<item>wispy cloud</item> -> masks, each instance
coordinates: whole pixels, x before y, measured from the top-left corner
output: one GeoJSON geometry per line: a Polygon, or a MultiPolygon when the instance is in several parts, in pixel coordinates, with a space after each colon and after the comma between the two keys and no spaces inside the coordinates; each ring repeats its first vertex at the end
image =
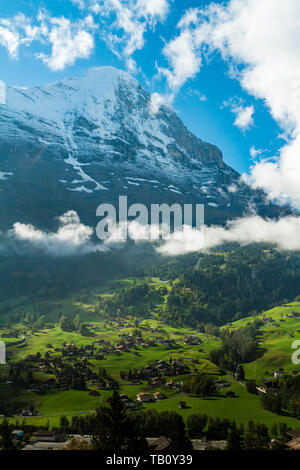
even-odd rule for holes
{"type": "Polygon", "coordinates": [[[189,96],[193,96],[197,97],[200,102],[204,102],[207,101],[207,97],[202,93],[199,90],[191,88],[187,90],[187,95],[189,96]]]}
{"type": "Polygon", "coordinates": [[[276,246],[279,250],[288,251],[300,251],[300,217],[286,217],[279,220],[266,220],[258,216],[251,216],[228,222],[226,227],[217,226],[205,227],[201,230],[197,230],[190,227],[184,232],[177,232],[156,249],[159,253],[172,256],[175,256],[191,252],[205,251],[227,243],[236,243],[242,245],[246,245],[258,243],[276,246]]]}
{"type": "Polygon", "coordinates": [[[85,59],[89,58],[94,48],[94,39],[91,32],[95,27],[92,16],[88,16],[83,20],[73,23],[69,20],[63,17],[57,18],[52,18],[42,12],[39,17],[41,24],[41,29],[43,32],[43,36],[51,46],[51,54],[40,53],[35,56],[40,59],[53,71],[63,70],[66,66],[73,65],[77,59],[85,59]]]}
{"type": "Polygon", "coordinates": [[[254,125],[254,121],[253,116],[255,111],[253,105],[247,106],[244,105],[242,100],[235,99],[231,99],[224,102],[222,106],[229,107],[231,111],[235,116],[234,125],[244,132],[254,125]]]}
{"type": "Polygon", "coordinates": [[[86,8],[86,4],[85,0],[71,0],[72,3],[76,5],[82,10],[86,8]]]}
{"type": "Polygon", "coordinates": [[[33,25],[32,20],[28,18],[22,13],[18,13],[18,14],[11,18],[0,18],[0,45],[6,48],[10,56],[15,59],[18,59],[19,49],[20,45],[25,45],[29,46],[33,40],[39,36],[39,27],[33,25]]]}
{"type": "Polygon", "coordinates": [[[20,46],[28,46],[34,41],[38,41],[42,47],[50,45],[51,49],[51,54],[45,54],[44,52],[36,53],[36,57],[44,62],[53,71],[63,70],[66,66],[73,65],[76,60],[80,58],[89,58],[94,48],[94,44],[93,31],[95,27],[92,16],[88,15],[83,19],[76,22],[72,22],[64,17],[52,17],[44,10],[40,10],[35,18],[30,18],[21,13],[10,19],[0,19],[0,45],[4,46],[12,58],[18,59],[20,46]]]}
{"type": "Polygon", "coordinates": [[[165,20],[169,10],[169,0],[101,0],[103,1],[92,0],[90,7],[93,12],[99,15],[106,27],[102,29],[101,35],[113,52],[120,57],[124,57],[128,69],[135,73],[137,66],[133,56],[136,51],[142,49],[145,43],[145,34],[148,29],[154,29],[157,23],[165,20]]]}
{"type": "Polygon", "coordinates": [[[254,160],[258,157],[263,154],[263,150],[261,149],[256,149],[255,146],[251,146],[250,150],[249,151],[251,158],[254,160]]]}

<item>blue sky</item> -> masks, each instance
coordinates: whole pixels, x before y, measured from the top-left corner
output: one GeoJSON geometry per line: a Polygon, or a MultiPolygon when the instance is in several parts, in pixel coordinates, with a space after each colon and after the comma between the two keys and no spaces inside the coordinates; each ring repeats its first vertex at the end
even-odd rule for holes
{"type": "MultiPolygon", "coordinates": [[[[270,77],[262,65],[273,53],[276,59],[278,54],[270,45],[259,50],[259,44],[265,39],[251,30],[257,19],[263,21],[261,30],[266,29],[266,45],[276,34],[277,16],[269,21],[269,15],[274,15],[274,6],[282,4],[277,0],[232,0],[227,2],[200,0],[48,0],[41,1],[14,0],[0,3],[0,47],[1,79],[11,86],[40,86],[69,76],[82,75],[92,66],[111,65],[131,72],[150,93],[159,93],[160,98],[172,106],[189,129],[202,139],[215,144],[222,150],[225,162],[241,172],[249,172],[255,156],[257,169],[252,176],[252,183],[263,188],[273,196],[300,204],[299,183],[292,180],[293,193],[285,194],[289,185],[280,163],[281,153],[287,141],[292,145],[297,138],[297,113],[291,104],[285,109],[279,98],[283,76],[275,83],[274,78],[279,70],[270,71],[270,77]],[[249,39],[244,29],[243,13],[247,13],[249,20],[249,39]],[[260,156],[273,158],[269,161],[257,162],[260,156]],[[266,6],[260,12],[262,2],[266,6]],[[141,35],[135,37],[137,30],[141,35]],[[282,125],[285,117],[287,124],[282,125]]],[[[299,1],[287,0],[289,20],[299,11],[299,1]]],[[[299,50],[295,50],[295,57],[299,57],[299,50]]],[[[282,18],[285,13],[277,9],[282,18]]]]}

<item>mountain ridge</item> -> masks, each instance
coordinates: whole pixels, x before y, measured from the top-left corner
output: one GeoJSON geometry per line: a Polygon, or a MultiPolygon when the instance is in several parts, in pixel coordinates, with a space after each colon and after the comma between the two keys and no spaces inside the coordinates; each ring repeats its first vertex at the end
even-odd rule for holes
{"type": "Polygon", "coordinates": [[[91,68],[83,77],[69,78],[45,87],[26,88],[7,88],[7,104],[0,106],[0,198],[2,202],[0,212],[0,229],[8,229],[16,220],[50,227],[53,218],[70,209],[76,210],[84,222],[95,223],[96,207],[103,202],[117,203],[119,195],[127,195],[130,202],[153,203],[206,203],[208,221],[217,223],[244,214],[250,206],[263,215],[276,215],[281,210],[266,202],[263,191],[252,189],[240,180],[240,174],[224,163],[221,151],[214,145],[203,141],[189,131],[171,108],[163,105],[155,115],[151,110],[151,96],[133,76],[112,67],[91,68]]]}

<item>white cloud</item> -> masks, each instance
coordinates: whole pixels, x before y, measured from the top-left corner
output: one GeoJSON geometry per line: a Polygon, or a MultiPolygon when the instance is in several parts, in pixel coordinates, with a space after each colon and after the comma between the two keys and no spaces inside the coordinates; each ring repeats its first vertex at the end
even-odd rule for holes
{"type": "Polygon", "coordinates": [[[20,38],[17,32],[11,30],[7,27],[4,27],[0,22],[0,44],[6,48],[12,58],[17,58],[18,52],[18,48],[20,44],[20,38]]]}
{"type": "Polygon", "coordinates": [[[225,243],[238,243],[242,245],[247,245],[255,243],[270,244],[281,250],[288,251],[300,251],[300,217],[286,217],[279,220],[266,220],[258,216],[251,216],[228,222],[226,227],[217,226],[205,227],[201,230],[197,230],[190,227],[187,227],[185,232],[176,232],[156,250],[162,254],[175,256],[191,252],[203,251],[209,249],[219,246],[225,243]]]}
{"type": "Polygon", "coordinates": [[[236,114],[236,118],[234,122],[234,125],[238,127],[239,129],[244,131],[250,128],[254,123],[253,119],[254,109],[253,105],[246,107],[239,107],[232,110],[236,114]]]}
{"type": "MultiPolygon", "coordinates": [[[[183,17],[178,25],[180,34],[164,47],[164,51],[170,67],[164,70],[169,86],[177,89],[198,73],[202,66],[204,57],[210,52],[218,51],[229,66],[232,77],[238,79],[246,92],[263,101],[273,117],[282,128],[289,139],[289,144],[283,148],[277,162],[261,161],[253,167],[249,180],[254,186],[262,188],[282,202],[290,202],[293,207],[300,208],[300,187],[299,183],[300,165],[299,143],[300,137],[300,29],[299,25],[300,9],[300,2],[296,0],[231,0],[226,3],[212,3],[203,9],[192,8],[183,17]],[[185,48],[188,59],[181,52],[185,48]]],[[[250,119],[251,110],[249,109],[235,121],[243,127],[250,119]]]]}
{"type": "Polygon", "coordinates": [[[43,53],[37,54],[37,58],[41,59],[53,71],[63,70],[66,66],[73,65],[77,59],[85,59],[89,58],[94,48],[94,40],[92,34],[86,30],[94,27],[92,17],[89,17],[76,23],[72,23],[67,19],[63,17],[57,18],[48,18],[44,16],[42,18],[43,25],[46,32],[45,35],[47,40],[51,45],[51,54],[47,55],[43,53]],[[46,26],[48,21],[50,23],[50,27],[46,26]]]}
{"type": "Polygon", "coordinates": [[[46,232],[38,229],[32,225],[18,222],[14,224],[13,229],[8,232],[7,236],[9,240],[17,244],[17,249],[24,251],[27,245],[27,250],[33,248],[41,251],[48,255],[55,256],[63,256],[83,254],[100,249],[99,245],[93,244],[91,240],[94,230],[90,227],[86,226],[80,222],[80,219],[75,211],[68,211],[59,218],[59,227],[57,232],[46,232]]]}
{"type": "Polygon", "coordinates": [[[207,97],[202,93],[198,90],[196,89],[190,89],[187,91],[187,95],[191,96],[195,96],[200,100],[198,101],[203,102],[207,101],[207,97]]]}
{"type": "Polygon", "coordinates": [[[250,155],[253,160],[257,157],[261,155],[263,152],[264,151],[260,149],[256,149],[255,146],[251,146],[250,150],[249,151],[250,155]]]}
{"type": "Polygon", "coordinates": [[[111,229],[109,238],[105,242],[105,246],[117,246],[124,243],[125,239],[120,238],[121,234],[125,235],[127,233],[135,243],[152,244],[158,253],[165,255],[172,256],[176,256],[188,253],[205,251],[229,243],[236,243],[241,245],[258,244],[271,245],[282,251],[300,251],[300,216],[289,216],[276,220],[265,219],[256,215],[249,215],[249,216],[233,220],[227,222],[226,226],[204,226],[200,229],[193,228],[190,226],[184,226],[184,230],[176,231],[163,240],[159,239],[160,227],[154,224],[148,225],[142,225],[138,221],[134,221],[127,223],[117,224],[111,229]]]}
{"type": "Polygon", "coordinates": [[[149,28],[155,29],[156,23],[164,21],[169,10],[169,4],[167,0],[105,0],[99,1],[93,0],[91,7],[93,12],[99,14],[106,27],[102,32],[103,38],[114,53],[119,56],[124,55],[127,67],[132,72],[136,72],[136,64],[132,56],[138,50],[143,49],[145,42],[144,35],[149,28]],[[110,25],[106,20],[111,21],[112,16],[115,20],[110,25]],[[120,37],[120,31],[124,32],[120,37]]]}
{"type": "Polygon", "coordinates": [[[300,186],[299,182],[300,168],[300,135],[299,135],[290,143],[289,143],[282,148],[279,160],[271,161],[268,159],[263,160],[252,166],[250,176],[243,175],[245,181],[253,185],[254,188],[264,188],[270,199],[275,199],[284,204],[288,202],[295,208],[300,208],[300,186]]]}
{"type": "Polygon", "coordinates": [[[86,8],[86,5],[85,0],[71,0],[72,3],[76,5],[82,10],[86,8]]]}
{"type": "Polygon", "coordinates": [[[235,115],[235,119],[234,124],[237,127],[242,131],[246,131],[252,126],[254,125],[253,115],[254,113],[254,105],[248,106],[244,106],[242,99],[231,99],[222,103],[223,105],[230,108],[231,112],[235,115]]]}
{"type": "Polygon", "coordinates": [[[192,31],[187,30],[183,30],[179,36],[164,46],[163,53],[169,62],[170,68],[159,67],[158,70],[162,75],[166,76],[168,84],[172,91],[175,92],[189,79],[195,77],[201,68],[202,60],[201,55],[197,53],[197,49],[195,43],[195,39],[192,31]]]}
{"type": "Polygon", "coordinates": [[[165,97],[156,92],[151,95],[150,105],[149,103],[150,111],[152,114],[156,114],[159,110],[162,105],[166,104],[166,100],[165,97]]]}
{"type": "Polygon", "coordinates": [[[51,17],[46,11],[40,10],[35,19],[29,18],[20,13],[11,19],[0,19],[0,45],[6,47],[11,57],[17,60],[19,53],[19,48],[23,45],[29,45],[34,41],[38,41],[43,46],[51,45],[51,54],[46,54],[42,52],[36,54],[36,57],[42,60],[50,69],[55,71],[64,69],[67,65],[73,65],[78,58],[86,58],[90,57],[94,47],[93,31],[95,27],[92,16],[89,15],[84,19],[73,23],[69,20],[63,17],[51,17]]]}
{"type": "Polygon", "coordinates": [[[137,13],[138,11],[138,16],[142,17],[149,18],[155,21],[157,19],[163,22],[165,18],[169,11],[169,4],[167,0],[137,0],[136,7],[137,13]]]}
{"type": "Polygon", "coordinates": [[[32,25],[31,19],[27,18],[24,14],[20,13],[9,19],[0,18],[0,45],[6,48],[10,56],[14,59],[18,59],[19,47],[22,45],[29,45],[38,35],[38,28],[32,25]]]}

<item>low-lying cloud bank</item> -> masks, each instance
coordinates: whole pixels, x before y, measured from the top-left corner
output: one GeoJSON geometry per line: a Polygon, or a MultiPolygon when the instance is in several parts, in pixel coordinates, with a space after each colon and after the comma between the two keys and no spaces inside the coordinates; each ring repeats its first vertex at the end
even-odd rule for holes
{"type": "Polygon", "coordinates": [[[68,211],[59,218],[59,229],[55,232],[49,232],[38,229],[32,225],[18,222],[14,224],[12,229],[2,236],[2,251],[6,246],[6,249],[12,249],[19,253],[29,253],[36,251],[52,256],[63,256],[80,255],[101,249],[100,245],[95,245],[92,241],[92,237],[94,232],[93,228],[86,226],[82,224],[78,215],[75,211],[68,211]]]}
{"type": "Polygon", "coordinates": [[[278,220],[266,220],[258,216],[251,216],[231,221],[227,223],[226,227],[215,226],[205,227],[201,230],[197,230],[187,227],[185,232],[179,232],[175,233],[156,250],[162,254],[174,256],[186,253],[201,251],[217,247],[226,243],[236,243],[242,245],[247,245],[256,243],[271,244],[281,250],[290,251],[296,251],[300,250],[300,217],[292,216],[282,218],[278,220]]]}
{"type": "MultiPolygon", "coordinates": [[[[229,221],[225,227],[217,226],[204,227],[198,230],[186,225],[183,231],[177,231],[163,240],[147,239],[147,233],[157,234],[158,227],[152,226],[144,226],[135,221],[128,223],[128,238],[137,243],[152,244],[156,251],[162,255],[175,256],[193,252],[200,252],[220,246],[226,243],[236,243],[240,245],[246,245],[258,243],[266,245],[270,244],[283,251],[300,251],[300,216],[290,216],[275,220],[265,219],[255,215],[229,221]]],[[[37,252],[56,257],[82,255],[93,252],[117,248],[127,241],[119,239],[119,234],[124,232],[124,226],[115,226],[107,240],[95,242],[95,230],[91,227],[82,224],[78,215],[75,211],[68,211],[59,218],[59,229],[55,232],[49,232],[38,229],[32,225],[16,222],[11,230],[1,235],[0,246],[2,253],[8,253],[12,250],[17,253],[26,254],[37,252]]]]}

